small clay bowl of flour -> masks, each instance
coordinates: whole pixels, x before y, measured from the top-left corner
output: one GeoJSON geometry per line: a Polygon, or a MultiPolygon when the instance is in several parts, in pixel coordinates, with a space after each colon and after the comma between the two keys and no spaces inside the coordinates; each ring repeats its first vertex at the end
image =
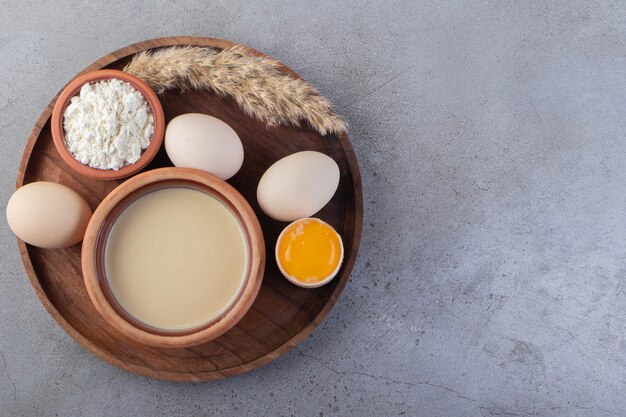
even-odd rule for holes
{"type": "Polygon", "coordinates": [[[125,72],[116,70],[100,70],[83,74],[71,81],[63,90],[57,99],[53,109],[51,121],[51,131],[55,147],[64,161],[78,173],[91,178],[103,180],[114,180],[131,176],[145,167],[156,155],[162,145],[165,127],[165,120],[162,106],[154,91],[142,80],[125,72]]]}

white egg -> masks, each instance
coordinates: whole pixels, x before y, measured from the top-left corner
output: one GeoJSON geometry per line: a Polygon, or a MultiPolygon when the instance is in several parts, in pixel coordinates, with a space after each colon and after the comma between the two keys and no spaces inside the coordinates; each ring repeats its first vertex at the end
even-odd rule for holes
{"type": "Polygon", "coordinates": [[[219,119],[208,115],[196,113],[188,113],[176,117],[169,122],[166,129],[164,142],[167,154],[175,166],[200,169],[215,175],[225,180],[235,175],[242,166],[244,155],[242,143],[236,132],[227,124],[219,119]]]}
{"type": "Polygon", "coordinates": [[[261,178],[257,190],[257,200],[262,210],[269,216],[276,220],[283,221],[291,221],[311,216],[324,207],[330,200],[338,187],[340,174],[338,165],[333,159],[322,153],[313,151],[303,151],[288,156],[278,161],[268,168],[261,178]]]}
{"type": "Polygon", "coordinates": [[[61,184],[41,181],[27,184],[14,192],[7,205],[6,213],[8,224],[15,235],[27,243],[44,248],[61,248],[70,246],[79,242],[83,239],[86,228],[92,214],[91,209],[83,198],[73,190],[61,184]]]}

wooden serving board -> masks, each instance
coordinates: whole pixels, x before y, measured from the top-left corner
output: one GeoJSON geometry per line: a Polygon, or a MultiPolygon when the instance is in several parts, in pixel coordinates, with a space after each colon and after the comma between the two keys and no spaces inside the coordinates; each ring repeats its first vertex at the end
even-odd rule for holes
{"type": "MultiPolygon", "coordinates": [[[[321,137],[309,128],[266,127],[263,123],[245,116],[233,100],[219,98],[210,92],[187,92],[171,91],[160,96],[167,121],[180,114],[191,112],[205,113],[220,118],[233,127],[243,142],[245,157],[241,170],[228,182],[241,192],[255,210],[263,229],[268,257],[264,280],[259,295],[249,312],[233,329],[217,339],[196,347],[181,349],[163,349],[144,346],[126,338],[102,320],[91,303],[83,282],[80,259],[81,245],[59,250],[40,249],[18,241],[21,254],[29,279],[43,305],[66,332],[85,348],[99,357],[123,369],[154,378],[177,381],[197,381],[218,379],[246,372],[268,363],[297,345],[320,323],[335,303],[347,281],[356,258],[362,229],[362,191],[358,164],[347,135],[321,137]],[[261,176],[268,167],[280,158],[301,150],[317,150],[330,156],[339,164],[341,175],[339,187],[331,202],[315,215],[331,224],[342,236],[345,247],[345,259],[339,275],[329,284],[318,289],[304,289],[293,285],[280,275],[273,256],[276,238],[286,223],[274,221],[262,213],[256,200],[256,187],[261,176]]],[[[63,162],[53,146],[49,122],[54,100],[46,108],[34,127],[25,149],[16,181],[16,187],[35,181],[52,181],[67,185],[82,195],[93,209],[120,181],[100,181],[77,175],[63,162]]],[[[191,37],[170,37],[141,42],[118,50],[96,61],[80,73],[106,68],[122,69],[135,53],[149,49],[179,45],[195,45],[219,48],[233,46],[231,42],[218,39],[191,37]]],[[[145,170],[172,165],[162,148],[156,158],[145,170]]],[[[283,72],[299,76],[284,65],[283,72]]],[[[252,53],[264,55],[251,49],[252,53]]]]}

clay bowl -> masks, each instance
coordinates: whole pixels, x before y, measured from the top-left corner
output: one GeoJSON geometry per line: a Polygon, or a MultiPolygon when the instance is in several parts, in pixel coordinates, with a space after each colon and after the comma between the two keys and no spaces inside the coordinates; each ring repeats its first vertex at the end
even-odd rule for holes
{"type": "Polygon", "coordinates": [[[88,225],[82,247],[82,271],[88,295],[99,314],[113,327],[128,338],[150,346],[176,348],[194,346],[216,338],[232,328],[246,313],[253,304],[261,285],[265,267],[265,246],[262,231],[258,220],[249,204],[234,188],[224,181],[208,173],[194,169],[170,167],[148,171],[129,179],[116,188],[103,200],[94,213],[88,225]],[[149,327],[129,315],[117,302],[111,292],[106,275],[104,250],[109,233],[117,217],[131,203],[142,196],[154,190],[177,186],[190,187],[207,193],[218,199],[230,209],[241,225],[248,247],[248,264],[244,283],[235,298],[224,312],[210,322],[194,329],[182,331],[165,331],[149,327]]]}
{"type": "Polygon", "coordinates": [[[156,155],[162,145],[165,127],[165,119],[163,109],[158,98],[152,89],[140,79],[130,74],[117,70],[99,70],[86,73],[72,80],[61,92],[54,105],[51,120],[51,131],[55,147],[65,163],[80,174],[91,178],[103,180],[112,180],[124,178],[133,175],[145,167],[156,155]],[[105,80],[115,78],[128,83],[142,94],[150,106],[154,119],[154,132],[149,146],[143,152],[139,160],[132,164],[123,167],[117,170],[93,168],[76,160],[67,148],[65,142],[63,123],[63,115],[72,98],[79,93],[82,86],[87,83],[105,80]]]}

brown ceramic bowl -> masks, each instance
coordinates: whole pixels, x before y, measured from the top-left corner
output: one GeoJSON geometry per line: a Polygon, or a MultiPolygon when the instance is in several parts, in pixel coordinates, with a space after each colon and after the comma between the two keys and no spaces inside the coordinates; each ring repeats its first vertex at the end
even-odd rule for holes
{"type": "Polygon", "coordinates": [[[117,70],[99,70],[82,74],[70,82],[62,91],[56,101],[53,110],[51,120],[51,131],[55,147],[65,163],[82,175],[95,179],[112,180],[124,178],[136,173],[145,167],[156,155],[162,145],[165,127],[165,120],[163,111],[160,101],[152,89],[140,79],[130,74],[117,70]],[[63,115],[72,97],[78,94],[82,86],[87,83],[100,81],[115,78],[128,83],[142,94],[150,106],[154,119],[154,132],[149,146],[143,152],[139,160],[132,164],[123,167],[117,170],[93,168],[76,160],[65,145],[65,132],[63,126],[63,115]]]}
{"type": "Polygon", "coordinates": [[[115,329],[129,338],[144,344],[161,347],[186,347],[196,345],[214,339],[232,328],[246,313],[252,305],[259,291],[264,272],[265,260],[265,247],[262,231],[256,215],[248,203],[234,188],[224,181],[208,173],[194,169],[173,167],[153,170],[138,175],[126,181],[112,191],[97,208],[89,222],[82,246],[82,270],[88,294],[97,311],[115,329]],[[135,319],[122,308],[112,294],[106,276],[104,251],[109,233],[116,219],[125,208],[140,197],[154,190],[178,186],[190,187],[207,193],[224,203],[233,213],[242,227],[248,247],[248,259],[247,272],[242,287],[232,303],[223,313],[211,321],[195,329],[180,331],[165,331],[149,327],[135,319]]]}

